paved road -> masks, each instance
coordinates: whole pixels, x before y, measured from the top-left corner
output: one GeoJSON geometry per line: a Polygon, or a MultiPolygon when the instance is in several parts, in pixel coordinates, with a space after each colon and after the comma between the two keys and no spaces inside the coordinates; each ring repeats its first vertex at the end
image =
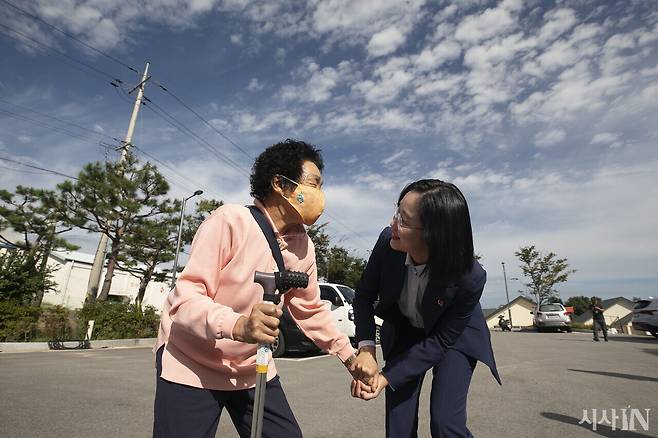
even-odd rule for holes
{"type": "MultiPolygon", "coordinates": [[[[593,343],[589,334],[496,333],[491,334],[504,386],[498,386],[483,365],[477,366],[469,398],[469,427],[477,437],[586,437],[593,436],[641,438],[658,435],[658,340],[644,337],[616,336],[607,343],[593,343]],[[610,426],[600,425],[594,433],[589,424],[578,425],[585,411],[593,408],[619,411],[629,405],[633,408],[650,409],[648,432],[636,421],[636,432],[613,432],[610,426]]],[[[151,431],[154,378],[151,352],[144,348],[9,354],[0,354],[0,437],[37,437],[60,438],[89,437],[148,437],[151,431]]],[[[335,358],[324,356],[277,359],[277,365],[286,391],[306,437],[383,437],[383,398],[366,403],[348,396],[348,375],[335,358]]],[[[429,436],[428,413],[428,387],[426,383],[420,409],[419,437],[429,436]]],[[[226,413],[222,416],[218,437],[238,437],[226,413]]]]}

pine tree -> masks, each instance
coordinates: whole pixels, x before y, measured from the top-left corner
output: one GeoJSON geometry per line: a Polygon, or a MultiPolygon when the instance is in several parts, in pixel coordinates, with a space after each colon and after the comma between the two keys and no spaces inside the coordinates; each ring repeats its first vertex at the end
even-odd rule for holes
{"type": "MultiPolygon", "coordinates": [[[[107,300],[116,263],[124,238],[132,232],[132,228],[139,222],[156,216],[167,210],[168,201],[161,198],[169,191],[169,185],[154,165],[148,162],[141,166],[133,154],[128,153],[123,161],[116,163],[102,163],[98,162],[87,164],[80,173],[76,182],[67,181],[58,185],[61,212],[68,224],[93,232],[106,234],[112,246],[107,257],[107,269],[102,288],[98,300],[107,300]]],[[[88,297],[91,301],[95,301],[96,297],[88,297]]]]}

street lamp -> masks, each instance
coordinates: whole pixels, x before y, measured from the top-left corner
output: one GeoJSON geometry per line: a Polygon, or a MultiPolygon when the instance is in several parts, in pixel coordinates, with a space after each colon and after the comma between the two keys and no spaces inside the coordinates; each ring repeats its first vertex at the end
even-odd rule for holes
{"type": "Polygon", "coordinates": [[[178,264],[178,260],[180,249],[182,230],[184,219],[185,206],[187,201],[193,197],[203,194],[203,190],[196,190],[191,196],[182,199],[182,203],[180,217],[180,221],[178,231],[177,245],[176,249],[174,262],[172,274],[172,278],[171,287],[173,288],[175,285],[178,264]]]}
{"type": "Polygon", "coordinates": [[[510,324],[510,327],[513,327],[511,312],[509,299],[509,295],[507,281],[505,267],[505,263],[501,261],[504,276],[504,280],[506,293],[507,302],[508,316],[510,324]]]}

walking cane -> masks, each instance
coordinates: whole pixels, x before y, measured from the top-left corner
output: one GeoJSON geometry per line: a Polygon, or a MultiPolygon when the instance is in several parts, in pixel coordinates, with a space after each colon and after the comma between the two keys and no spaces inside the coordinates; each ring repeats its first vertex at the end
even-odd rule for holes
{"type": "MultiPolygon", "coordinates": [[[[304,288],[308,286],[308,274],[301,272],[287,271],[283,272],[267,273],[256,271],[254,277],[254,282],[260,284],[263,288],[264,292],[263,301],[267,303],[278,304],[281,296],[291,288],[304,288]],[[278,289],[279,293],[275,294],[278,289]]],[[[262,427],[268,367],[271,353],[271,346],[268,344],[258,344],[256,360],[256,380],[251,432],[250,438],[260,438],[262,433],[262,427]]]]}

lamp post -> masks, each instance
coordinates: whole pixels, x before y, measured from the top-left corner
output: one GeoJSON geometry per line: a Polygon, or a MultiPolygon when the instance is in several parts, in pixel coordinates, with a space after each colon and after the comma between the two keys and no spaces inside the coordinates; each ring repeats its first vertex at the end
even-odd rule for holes
{"type": "Polygon", "coordinates": [[[504,276],[504,280],[506,293],[507,302],[508,316],[510,323],[510,327],[513,327],[509,298],[509,295],[507,281],[505,267],[505,263],[501,262],[502,267],[504,276]]]}
{"type": "Polygon", "coordinates": [[[178,264],[178,260],[180,249],[182,230],[184,219],[185,206],[187,201],[193,197],[203,194],[203,190],[196,190],[191,196],[182,199],[182,203],[180,217],[180,221],[178,230],[177,245],[175,255],[174,263],[172,273],[172,278],[171,287],[173,288],[175,285],[178,264]]]}

